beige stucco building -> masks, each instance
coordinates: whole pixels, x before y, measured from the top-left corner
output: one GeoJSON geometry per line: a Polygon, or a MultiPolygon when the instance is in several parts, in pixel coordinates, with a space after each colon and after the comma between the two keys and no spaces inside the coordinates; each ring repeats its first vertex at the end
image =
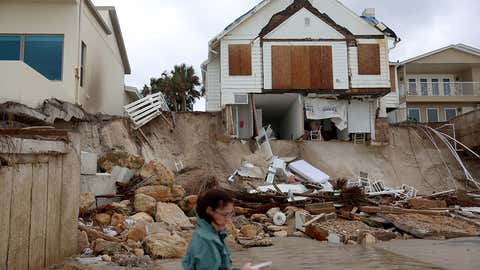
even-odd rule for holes
{"type": "Polygon", "coordinates": [[[423,123],[432,122],[445,122],[457,116],[471,111],[480,107],[480,50],[463,44],[448,46],[413,58],[400,63],[396,66],[399,89],[399,109],[389,113],[390,122],[395,123],[409,120],[423,123]]]}
{"type": "Polygon", "coordinates": [[[0,103],[11,101],[21,103],[31,107],[36,107],[42,104],[45,99],[53,98],[82,105],[88,112],[95,113],[99,112],[115,115],[123,114],[122,106],[132,101],[131,88],[126,89],[124,81],[125,74],[131,74],[130,67],[117,15],[114,7],[95,7],[90,0],[65,0],[45,1],[23,0],[1,0],[0,8],[0,103]]]}

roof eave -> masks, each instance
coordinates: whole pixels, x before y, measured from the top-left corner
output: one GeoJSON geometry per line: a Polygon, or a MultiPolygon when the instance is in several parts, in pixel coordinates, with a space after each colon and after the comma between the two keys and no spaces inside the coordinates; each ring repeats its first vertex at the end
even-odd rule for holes
{"type": "Polygon", "coordinates": [[[446,46],[436,50],[411,58],[401,62],[399,65],[402,66],[410,63],[427,57],[447,50],[450,49],[455,49],[468,53],[475,55],[480,56],[480,50],[477,49],[466,45],[464,44],[455,44],[457,45],[451,44],[453,45],[446,46]]]}
{"type": "Polygon", "coordinates": [[[109,35],[113,33],[98,11],[96,6],[95,6],[91,0],[85,0],[86,5],[89,10],[97,21],[106,34],[109,35]]]}

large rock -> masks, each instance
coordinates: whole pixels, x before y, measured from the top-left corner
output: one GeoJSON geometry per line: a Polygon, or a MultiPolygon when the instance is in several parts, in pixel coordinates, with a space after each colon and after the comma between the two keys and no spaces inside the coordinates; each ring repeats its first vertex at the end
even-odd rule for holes
{"type": "Polygon", "coordinates": [[[159,202],[157,205],[157,211],[154,219],[158,222],[162,222],[170,226],[186,228],[190,228],[193,227],[189,219],[185,214],[176,204],[159,202]]]}
{"type": "Polygon", "coordinates": [[[106,226],[110,225],[111,221],[111,217],[110,215],[105,213],[103,213],[95,215],[94,219],[96,224],[100,225],[101,226],[106,226]]]}
{"type": "Polygon", "coordinates": [[[98,255],[99,254],[103,254],[112,255],[116,253],[121,253],[122,249],[121,243],[107,241],[103,239],[96,239],[94,245],[94,253],[98,255]]]}
{"type": "Polygon", "coordinates": [[[88,239],[88,236],[86,232],[78,230],[78,240],[77,251],[78,253],[82,253],[85,249],[90,248],[90,243],[88,239]]]}
{"type": "Polygon", "coordinates": [[[252,238],[256,238],[256,237],[262,230],[263,229],[259,226],[254,224],[249,224],[251,225],[246,225],[241,228],[240,231],[245,237],[252,238]]]}
{"type": "Polygon", "coordinates": [[[151,223],[155,221],[154,220],[152,216],[148,214],[143,212],[140,212],[134,215],[127,218],[133,220],[138,223],[139,222],[151,223]]]}
{"type": "Polygon", "coordinates": [[[151,215],[155,215],[156,203],[156,199],[150,196],[140,193],[139,193],[135,195],[134,207],[136,212],[143,212],[147,213],[151,215]]]}
{"type": "Polygon", "coordinates": [[[143,158],[129,153],[124,151],[113,150],[107,153],[100,158],[98,162],[99,167],[103,170],[107,172],[111,172],[114,166],[125,167],[131,169],[139,169],[143,166],[145,162],[143,158]]]}
{"type": "Polygon", "coordinates": [[[188,213],[192,211],[193,210],[195,210],[198,198],[198,196],[196,195],[192,195],[185,197],[183,200],[178,203],[179,207],[186,213],[188,213]]]}
{"type": "Polygon", "coordinates": [[[111,204],[112,208],[116,211],[122,213],[123,215],[127,215],[132,211],[131,207],[131,203],[129,200],[125,200],[120,202],[115,202],[111,204]]]}
{"type": "Polygon", "coordinates": [[[154,198],[157,201],[165,202],[172,201],[173,197],[172,196],[171,187],[159,185],[156,185],[152,186],[148,186],[142,187],[136,190],[135,194],[144,194],[154,198]]]}
{"type": "Polygon", "coordinates": [[[123,223],[125,219],[124,215],[123,214],[115,213],[114,213],[111,218],[111,225],[113,226],[117,226],[123,223]]]}
{"type": "Polygon", "coordinates": [[[158,233],[147,236],[144,242],[146,253],[149,254],[152,259],[168,259],[181,258],[185,253],[188,245],[187,241],[183,238],[176,234],[158,233]]]}
{"type": "Polygon", "coordinates": [[[146,164],[140,169],[139,174],[143,179],[149,178],[149,183],[152,185],[161,185],[172,186],[175,181],[175,174],[168,168],[158,161],[151,161],[147,164],[146,164]]]}
{"type": "Polygon", "coordinates": [[[186,194],[185,190],[182,186],[178,185],[173,185],[172,190],[172,202],[178,202],[184,199],[186,194]]]}
{"type": "Polygon", "coordinates": [[[84,213],[94,208],[96,202],[96,198],[95,197],[92,193],[88,192],[81,192],[80,195],[80,213],[84,213]]]}
{"type": "Polygon", "coordinates": [[[145,238],[146,234],[146,223],[144,222],[140,222],[136,224],[128,231],[127,238],[127,240],[132,240],[136,242],[141,241],[145,238]]]}

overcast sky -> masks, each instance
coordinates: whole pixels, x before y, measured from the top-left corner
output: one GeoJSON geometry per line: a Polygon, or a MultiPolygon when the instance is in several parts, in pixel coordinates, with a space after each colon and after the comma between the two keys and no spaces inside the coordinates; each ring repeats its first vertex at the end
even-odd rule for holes
{"type": "MultiPolygon", "coordinates": [[[[228,24],[260,2],[260,0],[93,0],[95,5],[111,5],[116,7],[120,22],[133,74],[126,77],[127,85],[135,86],[141,89],[144,84],[148,84],[151,77],[158,77],[164,70],[170,70],[175,64],[186,63],[193,66],[200,77],[200,65],[207,57],[207,44],[209,40],[224,29],[228,24]]],[[[376,17],[390,27],[402,38],[402,42],[390,54],[390,61],[404,60],[435,49],[452,44],[462,43],[480,48],[480,0],[340,0],[359,15],[366,7],[375,7],[376,17]]],[[[204,110],[204,101],[196,103],[195,110],[204,110]]]]}

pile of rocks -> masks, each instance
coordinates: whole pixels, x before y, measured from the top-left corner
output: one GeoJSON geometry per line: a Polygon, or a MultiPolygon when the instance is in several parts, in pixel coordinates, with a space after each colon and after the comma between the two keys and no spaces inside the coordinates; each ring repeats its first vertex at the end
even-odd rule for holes
{"type": "MultiPolygon", "coordinates": [[[[132,178],[126,183],[116,183],[134,188],[132,196],[125,196],[126,200],[115,202],[114,198],[108,206],[96,207],[96,197],[93,193],[85,192],[81,194],[78,247],[83,257],[99,256],[105,261],[113,261],[131,266],[140,266],[153,259],[180,258],[185,252],[193,232],[195,222],[194,211],[196,204],[197,196],[186,196],[185,191],[181,186],[175,184],[175,174],[168,168],[158,161],[151,161],[143,165],[143,159],[125,152],[113,151],[98,160],[98,167],[107,172],[119,167],[134,171],[132,178]],[[132,260],[133,256],[138,259],[132,260]]],[[[123,196],[118,190],[113,198],[123,196]]]]}

